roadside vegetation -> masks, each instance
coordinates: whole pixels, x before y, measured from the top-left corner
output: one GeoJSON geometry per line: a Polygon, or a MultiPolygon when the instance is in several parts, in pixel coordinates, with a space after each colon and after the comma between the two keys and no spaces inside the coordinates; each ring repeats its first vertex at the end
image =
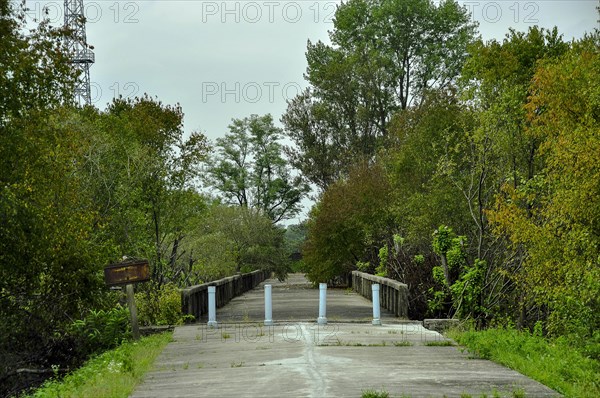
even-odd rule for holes
{"type": "Polygon", "coordinates": [[[151,369],[157,356],[161,353],[164,348],[172,339],[172,333],[166,333],[145,337],[135,342],[127,342],[112,350],[103,353],[90,359],[80,368],[60,379],[49,379],[35,392],[25,397],[32,398],[86,398],[90,397],[99,398],[124,398],[128,397],[147,372],[151,369]]]}
{"type": "Polygon", "coordinates": [[[597,358],[600,345],[596,344],[581,345],[573,342],[564,337],[549,340],[543,337],[540,328],[535,329],[533,333],[526,331],[520,331],[513,328],[491,328],[483,331],[470,330],[466,331],[451,331],[449,335],[476,357],[495,361],[528,376],[553,389],[567,397],[576,398],[583,398],[600,396],[600,363],[592,358],[597,358]]]}

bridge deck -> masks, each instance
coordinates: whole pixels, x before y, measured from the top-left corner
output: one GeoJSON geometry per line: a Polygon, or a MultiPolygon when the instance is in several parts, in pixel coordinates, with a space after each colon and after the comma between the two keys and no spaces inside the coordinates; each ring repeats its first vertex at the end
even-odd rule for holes
{"type": "Polygon", "coordinates": [[[315,322],[318,312],[318,290],[309,288],[301,276],[293,275],[286,284],[268,280],[273,286],[273,316],[276,326],[263,326],[263,291],[260,287],[235,300],[217,312],[218,328],[207,328],[205,322],[176,328],[173,340],[158,358],[154,369],[132,395],[133,398],[190,397],[360,397],[364,389],[385,390],[392,396],[423,397],[458,397],[465,393],[476,395],[498,391],[504,396],[512,396],[513,391],[522,390],[530,397],[548,397],[559,396],[556,392],[513,371],[489,361],[473,359],[453,346],[436,346],[431,343],[446,340],[443,336],[423,328],[419,323],[404,322],[382,312],[383,326],[372,326],[370,301],[342,290],[329,289],[327,310],[328,326],[318,326],[315,322]]]}
{"type": "MultiPolygon", "coordinates": [[[[291,274],[286,281],[282,282],[275,279],[270,279],[262,283],[256,288],[239,297],[235,298],[223,308],[217,310],[217,321],[229,323],[234,322],[256,322],[264,320],[264,284],[272,284],[273,321],[277,322],[300,321],[312,322],[317,320],[319,307],[319,290],[311,285],[302,274],[291,274]]],[[[372,303],[368,300],[349,289],[331,289],[327,290],[327,318],[329,322],[372,322],[372,303]]],[[[390,323],[399,321],[394,314],[382,308],[381,313],[382,321],[390,323]]]]}

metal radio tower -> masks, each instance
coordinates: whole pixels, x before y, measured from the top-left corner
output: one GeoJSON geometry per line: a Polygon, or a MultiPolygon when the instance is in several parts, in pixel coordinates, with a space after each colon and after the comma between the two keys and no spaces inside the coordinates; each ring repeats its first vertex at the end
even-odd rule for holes
{"type": "Polygon", "coordinates": [[[95,56],[92,50],[93,47],[87,45],[83,0],[64,0],[64,26],[71,33],[67,35],[65,42],[67,50],[70,55],[73,67],[80,73],[75,88],[75,98],[79,105],[91,105],[91,94],[90,75],[89,71],[90,67],[95,61],[95,56]]]}

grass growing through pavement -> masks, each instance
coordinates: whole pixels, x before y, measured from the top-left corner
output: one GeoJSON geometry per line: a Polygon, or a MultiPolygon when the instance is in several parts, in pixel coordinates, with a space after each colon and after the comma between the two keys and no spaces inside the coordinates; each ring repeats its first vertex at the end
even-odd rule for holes
{"type": "Polygon", "coordinates": [[[483,331],[468,331],[464,332],[450,331],[450,336],[460,344],[465,346],[469,351],[481,358],[493,360],[532,378],[569,397],[600,397],[600,362],[585,355],[577,348],[563,339],[551,341],[539,336],[535,336],[527,332],[510,329],[490,329],[483,331]]]}
{"type": "Polygon", "coordinates": [[[425,342],[423,346],[442,347],[452,346],[454,345],[452,341],[448,340],[438,340],[434,341],[425,342]]]}
{"type": "Polygon", "coordinates": [[[364,390],[362,393],[361,398],[390,398],[389,393],[383,390],[382,391],[370,390],[364,390]]]}
{"type": "Polygon", "coordinates": [[[144,375],[152,366],[157,356],[172,339],[172,333],[168,332],[143,338],[137,342],[128,342],[115,349],[104,353],[90,360],[82,367],[60,380],[50,380],[28,397],[33,398],[73,398],[77,397],[112,398],[128,397],[133,391],[135,387],[142,379],[144,375]]]}

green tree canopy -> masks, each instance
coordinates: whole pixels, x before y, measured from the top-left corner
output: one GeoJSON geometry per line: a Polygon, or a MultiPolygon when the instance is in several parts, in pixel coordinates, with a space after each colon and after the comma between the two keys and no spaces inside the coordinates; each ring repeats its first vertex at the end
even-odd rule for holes
{"type": "Polygon", "coordinates": [[[466,53],[467,46],[473,39],[476,30],[466,10],[453,1],[442,1],[438,6],[429,0],[349,0],[336,10],[333,29],[330,33],[332,45],[308,42],[306,57],[308,65],[305,77],[311,87],[288,103],[288,108],[282,119],[287,134],[297,147],[289,150],[293,164],[300,169],[311,182],[324,189],[339,177],[345,175],[356,159],[371,159],[383,139],[387,138],[388,124],[394,112],[406,108],[412,103],[418,104],[430,88],[447,88],[460,72],[466,53]]]}
{"type": "Polygon", "coordinates": [[[346,274],[355,268],[358,261],[369,261],[377,256],[381,239],[386,235],[389,218],[386,210],[390,196],[390,187],[384,171],[379,165],[370,165],[366,164],[357,165],[348,178],[337,182],[328,189],[312,210],[307,224],[308,236],[303,252],[309,279],[314,282],[325,282],[346,274]]]}
{"type": "Polygon", "coordinates": [[[295,216],[301,210],[301,201],[308,192],[308,186],[299,175],[295,175],[287,160],[283,156],[281,143],[281,129],[274,126],[271,115],[253,115],[243,119],[234,119],[229,127],[230,131],[222,138],[218,138],[215,145],[217,152],[209,164],[207,182],[218,191],[225,201],[243,207],[255,209],[263,213],[275,223],[295,216]]]}
{"type": "Polygon", "coordinates": [[[550,309],[550,330],[557,334],[576,333],[580,336],[594,336],[600,324],[598,303],[600,272],[599,254],[600,242],[600,162],[598,156],[600,152],[600,92],[597,84],[590,84],[600,79],[600,42],[596,34],[583,40],[556,61],[541,62],[536,71],[531,86],[532,94],[526,108],[531,127],[526,134],[540,142],[539,151],[545,165],[533,178],[517,188],[508,184],[504,185],[502,194],[498,196],[497,207],[490,214],[498,230],[508,235],[515,247],[524,247],[527,253],[522,272],[515,278],[529,299],[550,309]]]}

